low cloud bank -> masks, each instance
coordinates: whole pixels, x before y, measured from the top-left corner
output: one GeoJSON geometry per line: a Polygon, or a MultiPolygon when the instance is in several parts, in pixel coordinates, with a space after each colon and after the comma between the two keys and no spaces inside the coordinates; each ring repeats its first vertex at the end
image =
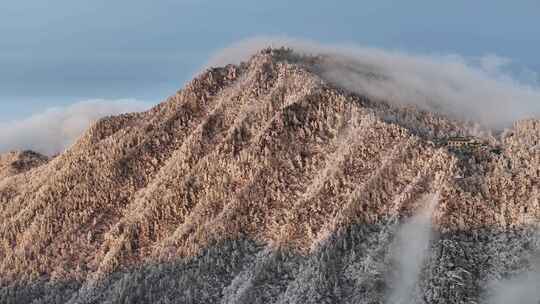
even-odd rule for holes
{"type": "Polygon", "coordinates": [[[94,122],[102,117],[110,115],[115,115],[123,113],[141,111],[151,107],[146,103],[134,100],[89,100],[80,102],[64,107],[58,107],[49,109],[42,113],[31,116],[25,119],[6,123],[0,123],[0,153],[16,150],[31,150],[48,155],[52,155],[61,152],[70,145],[94,122]]]}
{"type": "Polygon", "coordinates": [[[511,63],[510,59],[489,55],[471,61],[459,55],[435,55],[431,56],[410,54],[402,52],[347,45],[325,45],[313,42],[291,38],[259,37],[237,43],[216,53],[206,65],[213,66],[244,61],[257,51],[268,46],[276,47],[287,46],[299,53],[309,55],[327,55],[320,66],[320,76],[337,85],[357,93],[401,105],[416,105],[426,110],[439,112],[457,119],[474,121],[490,128],[501,129],[510,125],[517,120],[529,118],[538,118],[540,114],[540,88],[536,79],[532,80],[530,75],[537,75],[527,71],[529,82],[524,82],[522,77],[514,77],[506,67],[511,63]]]}

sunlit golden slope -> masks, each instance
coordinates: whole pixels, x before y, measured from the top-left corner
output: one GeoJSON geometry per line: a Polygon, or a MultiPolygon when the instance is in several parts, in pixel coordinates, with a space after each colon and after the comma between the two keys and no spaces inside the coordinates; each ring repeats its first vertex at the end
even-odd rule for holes
{"type": "Polygon", "coordinates": [[[410,215],[418,206],[418,199],[425,193],[440,191],[441,200],[435,211],[435,220],[441,232],[477,229],[485,227],[514,228],[540,216],[538,201],[540,121],[518,122],[512,130],[498,137],[489,136],[475,137],[482,145],[453,147],[449,137],[476,135],[469,124],[412,108],[400,108],[349,93],[325,82],[314,72],[318,58],[299,57],[287,50],[264,50],[242,65],[210,69],[195,79],[182,90],[148,112],[105,118],[89,129],[70,149],[47,162],[44,158],[33,156],[30,171],[10,169],[12,155],[2,156],[0,163],[0,281],[29,280],[44,276],[59,280],[98,278],[125,267],[195,255],[216,241],[246,237],[277,248],[290,248],[301,254],[308,254],[335,232],[356,223],[374,223],[384,218],[410,215]]]}

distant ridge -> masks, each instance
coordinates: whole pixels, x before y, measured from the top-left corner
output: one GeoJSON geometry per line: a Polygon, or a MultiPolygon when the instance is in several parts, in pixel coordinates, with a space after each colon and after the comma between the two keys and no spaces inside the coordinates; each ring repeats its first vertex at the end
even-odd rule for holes
{"type": "Polygon", "coordinates": [[[0,179],[5,177],[14,175],[22,173],[41,165],[46,163],[49,158],[38,153],[31,151],[23,151],[21,152],[13,152],[0,155],[0,179]]]}

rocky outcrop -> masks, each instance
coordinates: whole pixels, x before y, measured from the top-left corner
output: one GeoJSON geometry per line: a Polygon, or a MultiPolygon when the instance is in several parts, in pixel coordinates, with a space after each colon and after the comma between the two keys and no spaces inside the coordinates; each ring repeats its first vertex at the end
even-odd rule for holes
{"type": "Polygon", "coordinates": [[[327,83],[313,71],[318,57],[302,58],[287,50],[264,50],[242,65],[209,69],[182,90],[148,112],[104,118],[88,130],[68,151],[25,173],[0,175],[0,279],[4,298],[52,300],[41,288],[54,289],[60,302],[87,303],[122,301],[132,296],[130,290],[143,290],[139,301],[192,303],[201,302],[246,303],[351,303],[384,301],[385,273],[389,268],[388,247],[398,223],[423,207],[421,197],[437,191],[440,200],[434,211],[434,227],[441,235],[433,244],[419,288],[427,303],[463,303],[478,298],[484,282],[514,266],[503,259],[483,260],[501,250],[516,258],[521,254],[502,240],[509,238],[526,252],[533,252],[531,226],[540,216],[538,182],[540,177],[539,120],[522,121],[500,136],[480,135],[474,125],[410,107],[402,108],[351,93],[327,83]],[[482,145],[467,147],[450,146],[446,138],[474,136],[482,145]],[[163,285],[147,286],[158,275],[163,285]],[[187,290],[182,295],[164,296],[174,290],[187,290]],[[456,281],[448,277],[449,270],[460,278],[456,281]]]}

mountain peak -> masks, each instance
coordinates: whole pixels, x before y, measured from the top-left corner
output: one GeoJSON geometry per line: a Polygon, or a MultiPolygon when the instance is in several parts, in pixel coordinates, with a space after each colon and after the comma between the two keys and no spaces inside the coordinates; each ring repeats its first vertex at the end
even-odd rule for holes
{"type": "MultiPolygon", "coordinates": [[[[92,302],[118,278],[157,263],[161,267],[188,267],[189,263],[203,263],[216,247],[218,259],[231,257],[218,275],[210,263],[193,280],[216,277],[216,290],[210,291],[210,303],[235,289],[234,274],[240,281],[243,275],[233,261],[235,254],[256,264],[244,274],[249,277],[253,270],[276,263],[284,267],[278,291],[285,298],[289,286],[298,288],[289,276],[303,281],[302,273],[309,270],[309,262],[296,262],[338,245],[374,259],[380,249],[382,257],[396,223],[430,206],[435,229],[447,236],[448,243],[463,245],[485,228],[489,231],[510,231],[528,225],[530,219],[540,216],[538,202],[539,152],[531,148],[538,138],[538,121],[521,122],[498,139],[477,129],[476,125],[410,105],[401,105],[371,98],[337,86],[317,71],[323,57],[298,55],[289,49],[264,49],[245,63],[208,69],[162,103],[145,112],[104,118],[91,127],[70,149],[46,163],[46,158],[33,153],[11,154],[0,159],[0,173],[19,160],[25,174],[5,174],[0,184],[0,283],[32,286],[38,282],[68,282],[77,288],[71,295],[74,303],[92,302]],[[371,249],[362,248],[363,244],[374,244],[371,249]]],[[[349,280],[350,284],[379,284],[372,275],[364,282],[349,280]]],[[[454,267],[439,258],[441,269],[454,267]]],[[[362,270],[361,260],[350,263],[362,270]]],[[[479,248],[474,258],[484,258],[479,248]]]]}

